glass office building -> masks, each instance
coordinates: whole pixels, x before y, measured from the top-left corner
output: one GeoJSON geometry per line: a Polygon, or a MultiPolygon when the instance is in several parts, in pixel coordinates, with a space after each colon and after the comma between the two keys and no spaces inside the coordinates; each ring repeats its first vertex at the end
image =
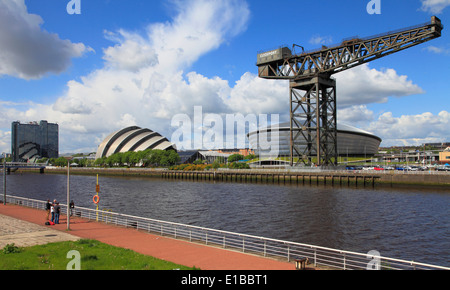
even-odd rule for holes
{"type": "Polygon", "coordinates": [[[12,124],[11,139],[11,149],[13,162],[26,162],[41,158],[58,158],[59,154],[59,128],[58,124],[53,124],[46,121],[40,121],[39,123],[35,122],[26,123],[14,122],[12,124]]]}

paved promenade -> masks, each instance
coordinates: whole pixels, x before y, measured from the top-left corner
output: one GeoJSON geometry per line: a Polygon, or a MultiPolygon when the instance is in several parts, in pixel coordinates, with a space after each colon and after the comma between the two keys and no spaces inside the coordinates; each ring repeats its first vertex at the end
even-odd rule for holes
{"type": "Polygon", "coordinates": [[[150,234],[133,229],[104,224],[75,217],[71,217],[70,224],[71,231],[67,231],[66,216],[61,216],[60,225],[45,226],[46,216],[45,211],[7,204],[7,205],[0,204],[0,248],[7,244],[14,243],[19,246],[27,246],[67,240],[76,240],[81,238],[94,239],[104,243],[119,247],[130,249],[140,253],[179,264],[192,267],[194,266],[203,270],[295,270],[294,264],[237,252],[173,239],[150,234]]]}

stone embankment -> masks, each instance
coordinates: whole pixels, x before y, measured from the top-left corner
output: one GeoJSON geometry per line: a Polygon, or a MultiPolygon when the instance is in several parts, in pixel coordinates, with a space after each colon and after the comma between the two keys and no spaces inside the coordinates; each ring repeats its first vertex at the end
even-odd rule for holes
{"type": "MultiPolygon", "coordinates": [[[[348,186],[376,187],[374,186],[402,186],[406,185],[423,186],[450,186],[450,172],[428,171],[409,172],[364,170],[356,171],[343,170],[293,169],[289,170],[283,169],[276,169],[225,170],[203,171],[175,171],[157,168],[148,169],[144,168],[70,168],[70,174],[112,176],[128,176],[155,177],[169,179],[208,181],[259,183],[313,185],[348,186]]],[[[46,167],[45,173],[50,174],[66,174],[68,169],[64,168],[46,167]]],[[[39,170],[25,169],[20,169],[14,174],[19,174],[23,172],[39,172],[39,170]]]]}

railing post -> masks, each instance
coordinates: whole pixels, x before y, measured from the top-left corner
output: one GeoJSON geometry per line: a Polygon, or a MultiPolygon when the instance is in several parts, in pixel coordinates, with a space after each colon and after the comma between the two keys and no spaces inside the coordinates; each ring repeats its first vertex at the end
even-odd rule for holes
{"type": "Polygon", "coordinates": [[[318,249],[314,248],[314,265],[316,268],[317,264],[317,250],[318,249]]]}
{"type": "Polygon", "coordinates": [[[287,249],[287,259],[289,263],[290,261],[290,248],[288,244],[287,249]]]}
{"type": "Polygon", "coordinates": [[[346,253],[344,253],[343,256],[343,269],[346,270],[346,253]]]}

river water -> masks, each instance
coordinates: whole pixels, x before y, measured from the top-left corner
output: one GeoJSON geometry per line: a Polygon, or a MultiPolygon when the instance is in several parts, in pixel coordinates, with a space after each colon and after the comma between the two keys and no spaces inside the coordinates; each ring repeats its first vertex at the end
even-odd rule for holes
{"type": "MultiPolygon", "coordinates": [[[[204,227],[272,238],[364,253],[375,249],[383,256],[450,267],[450,189],[386,188],[351,188],[345,186],[301,185],[282,185],[168,180],[155,178],[113,177],[100,177],[100,208],[126,214],[204,227]]],[[[66,189],[67,179],[66,175],[40,174],[12,174],[7,176],[7,194],[42,200],[53,199],[66,203],[66,189]]],[[[78,206],[96,208],[91,199],[95,193],[96,176],[72,176],[70,178],[71,197],[78,206]]]]}

